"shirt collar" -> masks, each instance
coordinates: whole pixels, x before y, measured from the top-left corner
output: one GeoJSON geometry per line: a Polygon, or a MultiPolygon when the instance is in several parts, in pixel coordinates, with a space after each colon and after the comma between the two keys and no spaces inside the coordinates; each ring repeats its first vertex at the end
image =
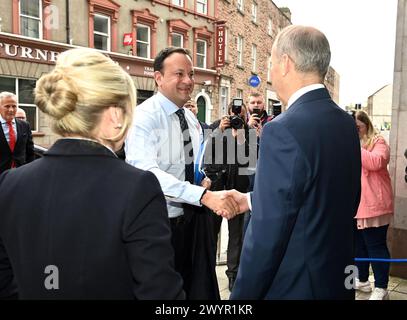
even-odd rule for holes
{"type": "Polygon", "coordinates": [[[156,92],[156,97],[160,104],[163,108],[165,112],[169,115],[173,114],[174,113],[181,108],[179,108],[179,107],[170,100],[164,95],[160,92],[156,92]]]}
{"type": "MultiPolygon", "coordinates": [[[[7,123],[7,122],[0,114],[0,122],[3,124],[7,123]]],[[[15,118],[13,118],[12,123],[14,125],[16,123],[15,118]]]]}
{"type": "Polygon", "coordinates": [[[324,88],[324,85],[319,83],[318,84],[314,84],[307,86],[304,87],[298,90],[289,98],[286,109],[287,109],[296,101],[303,95],[311,91],[318,89],[324,88]]]}

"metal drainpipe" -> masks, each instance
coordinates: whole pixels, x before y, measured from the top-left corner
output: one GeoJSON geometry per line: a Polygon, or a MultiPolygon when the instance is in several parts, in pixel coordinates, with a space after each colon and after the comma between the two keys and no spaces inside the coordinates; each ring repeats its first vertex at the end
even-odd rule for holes
{"type": "Polygon", "coordinates": [[[66,0],[66,24],[67,38],[66,40],[67,44],[70,44],[70,19],[69,10],[70,12],[69,0],[66,0]]]}

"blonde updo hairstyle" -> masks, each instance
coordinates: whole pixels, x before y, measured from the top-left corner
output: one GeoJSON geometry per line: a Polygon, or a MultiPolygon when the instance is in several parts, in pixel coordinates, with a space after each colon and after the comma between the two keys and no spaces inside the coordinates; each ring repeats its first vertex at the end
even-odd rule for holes
{"type": "Polygon", "coordinates": [[[35,104],[53,119],[53,129],[58,135],[69,136],[77,135],[93,139],[100,139],[116,142],[123,138],[131,124],[133,109],[136,101],[135,87],[131,78],[119,65],[103,54],[93,49],[85,48],[67,50],[59,55],[54,70],[42,76],[37,82],[35,90],[35,104]],[[122,109],[123,113],[123,121],[121,129],[115,137],[94,137],[95,129],[100,122],[103,111],[112,106],[122,109]]]}

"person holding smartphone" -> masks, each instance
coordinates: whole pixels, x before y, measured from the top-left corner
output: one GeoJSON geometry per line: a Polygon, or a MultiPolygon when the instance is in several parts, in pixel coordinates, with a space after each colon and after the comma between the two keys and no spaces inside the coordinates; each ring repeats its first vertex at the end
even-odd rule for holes
{"type": "Polygon", "coordinates": [[[268,115],[265,109],[265,104],[263,96],[257,92],[251,92],[248,98],[248,110],[250,116],[248,120],[248,126],[251,128],[257,128],[259,136],[261,132],[261,129],[265,124],[273,119],[273,116],[268,115]]]}

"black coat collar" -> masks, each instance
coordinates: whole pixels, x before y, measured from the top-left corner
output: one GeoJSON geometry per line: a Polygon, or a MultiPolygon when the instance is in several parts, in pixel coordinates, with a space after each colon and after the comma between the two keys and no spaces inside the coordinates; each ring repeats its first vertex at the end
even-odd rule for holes
{"type": "Polygon", "coordinates": [[[99,143],[87,140],[77,139],[73,139],[65,138],[56,141],[50,149],[44,153],[44,156],[105,156],[114,158],[118,158],[111,150],[99,143]]]}

